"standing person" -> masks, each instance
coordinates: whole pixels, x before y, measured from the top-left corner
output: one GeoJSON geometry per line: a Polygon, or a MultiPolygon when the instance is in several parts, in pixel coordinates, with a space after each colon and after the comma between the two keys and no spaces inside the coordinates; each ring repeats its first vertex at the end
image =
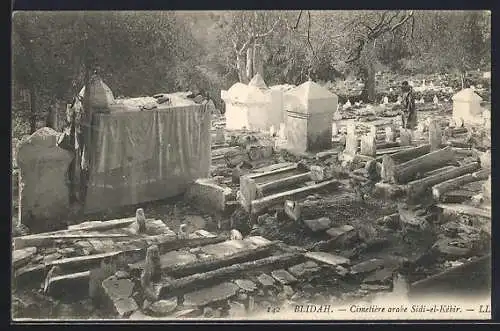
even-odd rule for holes
{"type": "Polygon", "coordinates": [[[402,118],[403,128],[408,129],[415,129],[417,122],[415,105],[415,101],[412,88],[407,81],[404,81],[401,86],[402,94],[402,118]]]}

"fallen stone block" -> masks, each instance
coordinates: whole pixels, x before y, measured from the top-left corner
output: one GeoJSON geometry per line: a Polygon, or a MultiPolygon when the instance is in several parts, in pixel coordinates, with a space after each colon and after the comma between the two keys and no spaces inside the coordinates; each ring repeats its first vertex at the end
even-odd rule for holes
{"type": "Polygon", "coordinates": [[[448,213],[463,214],[491,219],[491,210],[479,208],[474,207],[462,204],[445,204],[441,203],[436,205],[438,207],[442,209],[447,211],[448,213]]]}
{"type": "Polygon", "coordinates": [[[146,309],[145,309],[147,313],[151,314],[152,316],[161,317],[170,315],[177,307],[178,306],[177,302],[177,298],[171,298],[173,299],[165,300],[161,300],[151,303],[147,304],[146,309]]]}
{"type": "Polygon", "coordinates": [[[185,197],[189,201],[195,204],[200,207],[205,208],[208,210],[213,211],[217,210],[220,211],[224,211],[226,206],[226,202],[229,201],[232,194],[232,189],[218,185],[210,179],[197,179],[190,187],[186,193],[185,197]]]}
{"type": "Polygon", "coordinates": [[[237,264],[202,273],[193,274],[182,278],[169,280],[168,282],[162,282],[156,285],[156,295],[159,299],[167,295],[168,297],[181,293],[185,293],[187,288],[215,280],[223,280],[236,274],[240,274],[245,271],[252,270],[266,266],[272,265],[275,267],[286,267],[295,263],[302,258],[302,255],[298,253],[288,253],[269,257],[268,257],[257,260],[237,264]]]}
{"type": "Polygon", "coordinates": [[[480,179],[475,173],[469,173],[464,175],[447,180],[433,186],[432,189],[433,196],[436,201],[439,201],[443,195],[445,193],[451,190],[461,187],[465,184],[476,181],[480,179]]]}
{"type": "Polygon", "coordinates": [[[236,284],[227,282],[209,288],[205,288],[198,291],[193,292],[185,294],[183,303],[184,307],[203,307],[213,303],[219,302],[230,299],[236,295],[239,288],[236,284]]]}
{"type": "Polygon", "coordinates": [[[30,259],[37,253],[37,248],[35,247],[26,247],[28,248],[14,250],[12,254],[12,264],[15,269],[19,268],[29,263],[30,259]]]}
{"type": "Polygon", "coordinates": [[[55,298],[63,298],[77,300],[86,297],[88,294],[90,275],[90,270],[82,272],[64,275],[56,276],[50,279],[49,279],[46,293],[51,296],[55,298]]]}
{"type": "Polygon", "coordinates": [[[475,162],[463,166],[454,168],[446,171],[441,172],[437,174],[420,179],[415,180],[408,183],[408,190],[409,196],[415,197],[424,192],[428,189],[435,185],[443,182],[471,172],[477,170],[479,167],[479,163],[475,162]]]}
{"type": "Polygon", "coordinates": [[[290,273],[283,269],[278,269],[280,270],[275,270],[271,272],[271,276],[283,285],[286,285],[291,284],[297,281],[297,279],[292,275],[290,273]]]}
{"type": "Polygon", "coordinates": [[[266,274],[262,273],[257,278],[257,279],[262,286],[265,287],[270,287],[274,285],[275,283],[275,282],[274,278],[266,274]]]}
{"type": "Polygon", "coordinates": [[[366,261],[361,262],[351,267],[350,273],[354,275],[363,274],[365,274],[374,271],[383,267],[385,262],[381,259],[374,258],[366,261]]]}
{"type": "Polygon", "coordinates": [[[452,258],[457,259],[463,257],[468,257],[473,254],[472,250],[469,244],[465,241],[460,239],[442,238],[435,243],[432,247],[431,250],[435,252],[439,256],[448,259],[452,258]]]}
{"type": "Polygon", "coordinates": [[[391,282],[393,277],[394,271],[395,270],[384,268],[382,269],[376,270],[374,273],[365,278],[363,282],[367,284],[386,284],[391,282]]]}
{"type": "Polygon", "coordinates": [[[350,264],[350,260],[344,257],[324,252],[308,252],[304,255],[308,258],[317,261],[334,266],[341,265],[348,265],[350,264]]]}
{"type": "Polygon", "coordinates": [[[306,196],[318,191],[323,190],[330,187],[337,187],[340,183],[336,180],[330,180],[316,184],[312,183],[303,187],[270,195],[259,199],[253,200],[251,203],[251,214],[257,214],[261,212],[265,209],[271,206],[284,203],[287,200],[293,200],[298,198],[302,196],[306,196]]]}
{"type": "Polygon", "coordinates": [[[334,227],[327,230],[326,233],[333,239],[341,241],[344,239],[349,239],[348,237],[355,234],[354,227],[350,225],[345,225],[338,227],[334,227]]]}
{"type": "Polygon", "coordinates": [[[243,176],[240,179],[241,204],[248,211],[250,210],[252,201],[263,196],[267,192],[281,188],[285,188],[289,186],[301,183],[307,181],[310,177],[310,172],[299,169],[297,164],[286,167],[282,167],[271,171],[254,173],[243,176]]]}
{"type": "Polygon", "coordinates": [[[299,279],[305,277],[312,275],[320,271],[320,267],[315,262],[311,261],[306,261],[306,262],[292,266],[287,270],[294,276],[299,279]]]}
{"type": "Polygon", "coordinates": [[[254,292],[256,289],[257,291],[257,286],[253,281],[245,279],[238,279],[233,282],[237,285],[244,291],[249,292],[254,292]]]}
{"type": "Polygon", "coordinates": [[[385,155],[382,164],[382,177],[384,181],[399,184],[408,182],[419,173],[423,173],[430,170],[437,168],[437,167],[446,165],[450,161],[454,160],[455,156],[453,149],[450,147],[445,147],[445,148],[426,154],[401,164],[396,165],[389,156],[385,155]]]}
{"type": "Polygon", "coordinates": [[[310,229],[314,232],[324,231],[325,230],[329,229],[332,223],[332,221],[327,217],[321,217],[321,218],[309,220],[304,220],[304,224],[310,229]]]}

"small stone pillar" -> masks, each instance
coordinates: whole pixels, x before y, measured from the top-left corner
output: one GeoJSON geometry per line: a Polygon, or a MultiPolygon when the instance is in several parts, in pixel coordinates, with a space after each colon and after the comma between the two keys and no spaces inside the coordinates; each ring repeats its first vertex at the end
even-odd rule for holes
{"type": "Polygon", "coordinates": [[[288,92],[285,98],[285,109],[287,113],[287,148],[292,151],[299,152],[317,152],[330,149],[332,148],[332,123],[333,115],[337,109],[338,101],[338,97],[319,85],[311,81],[309,81],[288,92]]]}
{"type": "Polygon", "coordinates": [[[146,220],[145,216],[144,211],[142,208],[138,208],[136,211],[136,218],[138,233],[145,233],[146,231],[146,220]]]}

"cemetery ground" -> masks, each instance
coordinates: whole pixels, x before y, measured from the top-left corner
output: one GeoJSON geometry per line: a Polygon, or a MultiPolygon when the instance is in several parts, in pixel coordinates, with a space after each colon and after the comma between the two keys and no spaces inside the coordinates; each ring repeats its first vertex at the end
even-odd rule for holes
{"type": "MultiPolygon", "coordinates": [[[[220,130],[224,125],[224,116],[212,120],[212,157],[210,178],[198,179],[184,196],[106,211],[68,221],[64,230],[28,234],[18,233],[14,236],[12,313],[14,318],[43,318],[84,319],[99,318],[146,319],[251,317],[268,311],[269,307],[289,307],[299,304],[344,304],[361,300],[368,302],[386,293],[405,298],[438,293],[472,295],[490,292],[491,189],[490,164],[491,135],[485,125],[467,125],[452,116],[452,94],[445,89],[419,91],[417,110],[419,125],[413,132],[398,129],[399,117],[396,108],[396,79],[390,78],[382,88],[380,105],[364,105],[348,95],[340,97],[332,135],[332,149],[315,153],[294,153],[284,150],[280,133],[243,130],[220,130]],[[146,221],[142,230],[136,215],[138,207],[144,210],[146,221]],[[232,229],[238,229],[243,238],[232,238],[232,229]],[[186,224],[187,230],[179,231],[180,224],[186,224]],[[387,104],[381,99],[389,95],[387,104]]],[[[479,88],[483,100],[489,99],[490,91],[479,88]]]]}

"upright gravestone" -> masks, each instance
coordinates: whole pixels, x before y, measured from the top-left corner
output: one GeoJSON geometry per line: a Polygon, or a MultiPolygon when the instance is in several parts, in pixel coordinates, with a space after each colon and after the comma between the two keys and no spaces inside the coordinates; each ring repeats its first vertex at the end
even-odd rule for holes
{"type": "Polygon", "coordinates": [[[403,128],[400,128],[400,145],[403,146],[407,146],[411,145],[412,137],[411,130],[403,128]]]}
{"type": "Polygon", "coordinates": [[[370,133],[361,137],[361,143],[360,154],[363,155],[372,157],[376,157],[376,141],[375,136],[370,133]]]}
{"type": "Polygon", "coordinates": [[[358,147],[358,140],[356,134],[356,129],[355,124],[351,123],[350,122],[347,126],[346,143],[344,153],[348,155],[353,156],[357,153],[358,147]]]}
{"type": "Polygon", "coordinates": [[[431,146],[431,151],[439,150],[442,143],[442,133],[440,124],[436,121],[432,121],[429,126],[429,143],[431,146]]]}
{"type": "Polygon", "coordinates": [[[20,173],[20,182],[19,203],[21,207],[20,214],[20,222],[32,230],[49,231],[57,228],[65,221],[70,208],[69,201],[69,187],[67,181],[67,174],[70,163],[74,157],[72,153],[56,146],[59,133],[52,129],[45,127],[38,130],[30,136],[25,138],[20,142],[17,156],[20,173]]]}
{"type": "Polygon", "coordinates": [[[285,100],[285,108],[287,112],[287,148],[292,151],[301,152],[315,152],[330,149],[332,146],[332,123],[333,115],[337,108],[338,100],[337,96],[314,82],[308,81],[287,93],[285,100]]]}

